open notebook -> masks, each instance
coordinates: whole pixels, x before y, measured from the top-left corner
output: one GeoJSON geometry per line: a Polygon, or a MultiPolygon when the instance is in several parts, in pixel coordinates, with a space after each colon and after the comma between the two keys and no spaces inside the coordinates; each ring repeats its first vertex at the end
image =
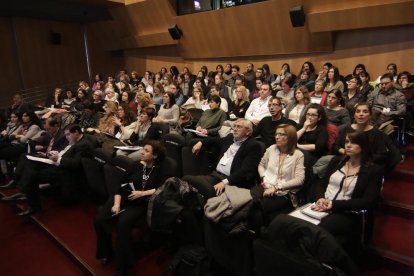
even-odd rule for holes
{"type": "Polygon", "coordinates": [[[326,212],[321,212],[313,211],[310,206],[314,205],[314,203],[310,203],[301,207],[290,213],[288,214],[290,215],[310,222],[316,225],[319,224],[322,219],[328,215],[330,214],[326,212]]]}

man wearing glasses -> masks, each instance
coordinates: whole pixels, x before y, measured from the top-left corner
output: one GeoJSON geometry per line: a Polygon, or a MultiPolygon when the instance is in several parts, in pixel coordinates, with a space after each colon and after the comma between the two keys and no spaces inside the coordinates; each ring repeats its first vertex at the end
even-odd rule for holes
{"type": "Polygon", "coordinates": [[[393,74],[384,74],[380,80],[380,88],[373,91],[370,94],[367,101],[372,110],[372,121],[374,125],[378,127],[383,123],[391,120],[396,117],[405,115],[406,111],[406,99],[403,93],[394,88],[393,74]]]}
{"type": "Polygon", "coordinates": [[[196,143],[191,151],[195,154],[199,152],[203,146],[211,146],[219,148],[219,161],[214,171],[208,175],[190,175],[184,176],[183,180],[194,186],[207,199],[220,195],[224,190],[227,185],[231,185],[248,189],[255,185],[255,180],[258,176],[257,168],[264,151],[256,140],[251,136],[253,127],[251,121],[244,119],[238,119],[233,126],[233,133],[223,138],[208,138],[196,143]]]}
{"type": "Polygon", "coordinates": [[[257,137],[260,136],[260,140],[268,147],[275,143],[275,130],[278,125],[283,124],[288,124],[296,127],[296,122],[287,118],[283,117],[282,111],[283,109],[281,99],[276,97],[272,97],[269,101],[268,106],[269,111],[271,115],[263,118],[254,130],[253,137],[257,137]]]}

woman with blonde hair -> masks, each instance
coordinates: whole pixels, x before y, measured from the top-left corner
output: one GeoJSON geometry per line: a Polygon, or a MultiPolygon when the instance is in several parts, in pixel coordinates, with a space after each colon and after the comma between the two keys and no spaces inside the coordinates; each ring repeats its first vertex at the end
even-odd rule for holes
{"type": "Polygon", "coordinates": [[[163,96],[165,92],[164,89],[163,85],[159,82],[156,82],[153,87],[153,103],[158,105],[162,105],[163,103],[163,96]]]}
{"type": "Polygon", "coordinates": [[[97,129],[92,128],[88,128],[87,131],[89,132],[93,132],[97,133],[104,132],[114,135],[114,128],[113,119],[116,115],[118,111],[118,104],[114,102],[109,101],[104,104],[103,109],[105,110],[105,114],[100,120],[97,129]]]}
{"type": "Polygon", "coordinates": [[[238,86],[235,90],[236,94],[234,101],[231,102],[231,106],[229,110],[230,118],[231,119],[240,118],[244,118],[246,112],[250,104],[250,103],[246,87],[242,85],[238,86]]]}

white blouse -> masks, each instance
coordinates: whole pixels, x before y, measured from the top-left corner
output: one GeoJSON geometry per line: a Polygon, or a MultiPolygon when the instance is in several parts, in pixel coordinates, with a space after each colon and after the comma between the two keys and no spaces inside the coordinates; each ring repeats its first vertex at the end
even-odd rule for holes
{"type": "Polygon", "coordinates": [[[325,194],[325,198],[332,200],[347,200],[351,199],[358,178],[358,174],[350,175],[346,177],[345,173],[343,171],[343,167],[333,173],[330,178],[325,194]]]}
{"type": "Polygon", "coordinates": [[[259,164],[258,170],[264,184],[265,188],[269,188],[275,185],[279,190],[276,195],[285,195],[291,190],[299,187],[303,184],[305,176],[304,157],[303,153],[299,150],[296,149],[292,155],[287,155],[283,161],[280,160],[280,152],[275,144],[266,149],[266,151],[259,164]]]}

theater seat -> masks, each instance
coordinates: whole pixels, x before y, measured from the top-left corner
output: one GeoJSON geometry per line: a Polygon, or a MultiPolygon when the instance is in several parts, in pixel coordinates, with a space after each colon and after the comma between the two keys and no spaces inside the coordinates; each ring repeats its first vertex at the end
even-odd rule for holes
{"type": "Polygon", "coordinates": [[[102,148],[94,149],[93,158],[82,158],[82,165],[87,181],[89,187],[92,192],[92,196],[96,199],[98,203],[104,203],[108,197],[108,193],[104,173],[104,165],[110,163],[112,157],[106,153],[102,148]]]}

